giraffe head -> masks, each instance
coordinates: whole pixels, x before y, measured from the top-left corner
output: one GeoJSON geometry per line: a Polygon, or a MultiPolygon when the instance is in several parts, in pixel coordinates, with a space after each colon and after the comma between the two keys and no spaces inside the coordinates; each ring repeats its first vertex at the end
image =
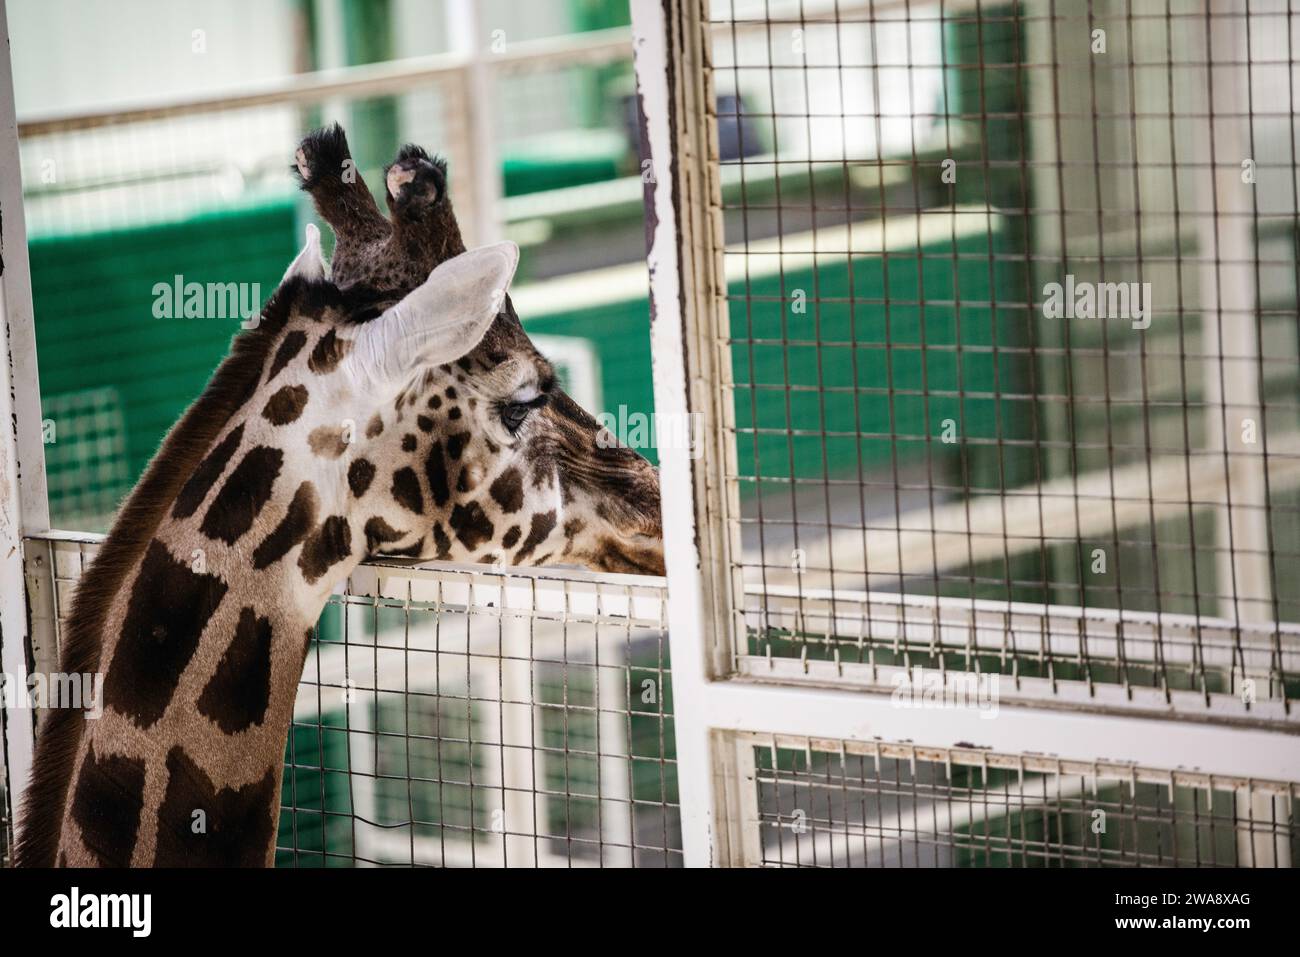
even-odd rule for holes
{"type": "Polygon", "coordinates": [[[417,147],[405,146],[385,174],[389,218],[382,214],[352,164],[343,133],[337,126],[308,136],[296,154],[298,173],[337,239],[328,282],[314,229],[285,281],[327,285],[331,306],[289,320],[263,385],[268,413],[281,419],[324,479],[315,482],[318,497],[331,494],[336,501],[315,503],[313,512],[352,516],[370,554],[522,565],[576,564],[607,571],[663,573],[657,473],[643,457],[621,445],[558,386],[553,368],[531,343],[506,292],[519,258],[514,244],[500,243],[466,252],[446,190],[446,166],[417,147]]]}

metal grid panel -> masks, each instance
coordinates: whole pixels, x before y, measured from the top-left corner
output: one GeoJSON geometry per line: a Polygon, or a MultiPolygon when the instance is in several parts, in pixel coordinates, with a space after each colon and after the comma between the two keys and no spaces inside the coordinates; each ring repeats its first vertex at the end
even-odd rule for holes
{"type": "MultiPolygon", "coordinates": [[[[518,32],[490,31],[480,23],[476,4],[462,4],[447,13],[447,29],[456,34],[452,51],[285,77],[213,93],[155,100],[87,112],[25,117],[19,124],[25,205],[34,236],[53,231],[83,232],[167,220],[239,201],[258,202],[292,187],[287,158],[304,131],[336,120],[345,123],[359,174],[374,184],[400,141],[428,142],[449,161],[457,181],[457,207],[464,232],[479,243],[501,232],[503,214],[500,177],[481,173],[499,167],[498,145],[508,143],[528,162],[575,128],[630,127],[630,117],[604,114],[603,97],[625,85],[629,58],[627,30],[618,27],[563,36],[519,39],[518,32]]],[[[620,134],[593,129],[590,134],[606,153],[620,134]]]]}
{"type": "Polygon", "coordinates": [[[1283,719],[1300,691],[1296,628],[1300,599],[1290,567],[1300,555],[1300,405],[1297,398],[1295,111],[1300,23],[1285,3],[1220,4],[1184,0],[973,2],[714,0],[706,5],[710,63],[698,83],[714,88],[726,306],[717,340],[733,372],[717,386],[730,409],[727,523],[739,541],[730,604],[740,612],[732,667],[756,674],[773,658],[908,663],[1048,678],[1048,697],[1072,684],[1196,692],[1178,705],[1200,711],[1267,699],[1283,719]],[[1056,633],[1051,610],[1025,635],[1007,626],[990,654],[973,628],[937,628],[964,603],[972,618],[1001,603],[1008,618],[1029,604],[1084,607],[1111,635],[1099,642],[1056,633]],[[926,602],[864,602],[862,593],[925,597],[926,602]],[[923,610],[916,628],[898,627],[908,605],[923,610]]]}
{"type": "Polygon", "coordinates": [[[893,687],[915,668],[948,678],[993,678],[1004,697],[1066,700],[1089,707],[1211,713],[1219,717],[1253,718],[1283,724],[1295,723],[1295,710],[1288,708],[1295,689],[1273,683],[1279,672],[1294,673],[1300,665],[1300,625],[1235,623],[1226,619],[1063,606],[861,592],[779,588],[751,592],[767,599],[764,606],[747,611],[749,653],[738,657],[738,672],[753,677],[824,681],[893,687]]]}
{"type": "Polygon", "coordinates": [[[130,490],[131,482],[126,449],[126,425],[122,399],[118,388],[108,386],[52,395],[43,400],[47,484],[49,499],[55,511],[69,524],[90,531],[101,531],[109,526],[118,504],[130,490]]]}
{"type": "MultiPolygon", "coordinates": [[[[537,570],[495,573],[488,567],[443,565],[427,568],[396,562],[361,566],[326,607],[307,657],[287,748],[277,860],[278,866],[681,866],[681,847],[664,588],[656,579],[537,570]]],[[[35,634],[53,638],[35,649],[37,660],[54,660],[77,580],[98,548],[98,536],[57,535],[27,542],[35,634]]]]}
{"type": "Polygon", "coordinates": [[[899,745],[843,745],[837,742],[800,742],[741,736],[736,746],[747,751],[751,769],[743,784],[752,790],[756,819],[754,847],[761,865],[785,867],[907,867],[1288,866],[1300,850],[1300,832],[1294,825],[1300,794],[1293,785],[1216,779],[1212,776],[1100,763],[1089,766],[1031,756],[899,745]]]}
{"type": "Polygon", "coordinates": [[[245,106],[233,98],[227,106],[217,102],[187,112],[155,114],[147,111],[34,120],[20,124],[22,173],[28,229],[33,236],[100,231],[175,220],[241,202],[250,203],[292,193],[291,154],[303,132],[336,117],[347,124],[359,174],[369,182],[380,182],[382,167],[392,159],[393,144],[404,132],[454,154],[451,159],[466,165],[464,127],[445,109],[448,97],[455,94],[454,77],[409,84],[400,94],[377,97],[343,91],[300,97],[275,96],[245,106]]]}

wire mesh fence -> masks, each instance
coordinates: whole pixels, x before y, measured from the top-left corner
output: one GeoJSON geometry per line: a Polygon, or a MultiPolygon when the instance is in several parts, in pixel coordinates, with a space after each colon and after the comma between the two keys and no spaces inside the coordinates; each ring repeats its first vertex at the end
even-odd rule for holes
{"type": "MultiPolygon", "coordinates": [[[[276,862],[278,866],[681,866],[681,849],[671,688],[662,583],[653,578],[467,566],[417,567],[398,562],[358,567],[343,593],[331,597],[309,647],[286,750],[276,862]]],[[[76,583],[99,547],[97,536],[60,535],[28,541],[34,635],[47,635],[32,648],[38,665],[55,660],[76,583]]]]}
{"type": "Polygon", "coordinates": [[[934,636],[844,614],[860,591],[966,602],[1034,603],[1116,613],[1121,623],[1107,651],[1070,641],[1069,663],[1053,651],[1050,627],[978,666],[1007,674],[1049,673],[1064,681],[1200,690],[1204,697],[1240,695],[1244,683],[1288,712],[1297,694],[1296,630],[1300,601],[1291,567],[1300,551],[1300,411],[1297,388],[1295,123],[1292,110],[1300,29],[1286,2],[1227,4],[1164,0],[929,3],[718,0],[707,5],[711,42],[708,82],[717,90],[718,165],[723,223],[729,379],[717,385],[733,413],[734,458],[725,464],[735,503],[727,519],[740,545],[734,607],[746,610],[744,658],[857,656],[874,633],[902,660],[937,655],[934,636]],[[1247,633],[1216,666],[1203,633],[1225,628],[1247,633]],[[1131,620],[1151,637],[1126,641],[1131,620]]]}
{"type": "Polygon", "coordinates": [[[1293,824],[1300,796],[1289,783],[1216,781],[1215,777],[1127,766],[1070,764],[1034,756],[902,746],[846,747],[829,742],[760,741],[749,737],[738,744],[751,754],[747,787],[751,788],[758,828],[755,850],[762,865],[788,867],[1186,867],[1289,866],[1300,849],[1300,833],[1293,824]]]}

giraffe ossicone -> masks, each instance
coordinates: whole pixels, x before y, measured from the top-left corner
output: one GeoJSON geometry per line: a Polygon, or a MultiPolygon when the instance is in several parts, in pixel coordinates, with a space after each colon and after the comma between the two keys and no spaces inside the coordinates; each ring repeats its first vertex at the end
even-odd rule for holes
{"type": "Polygon", "coordinates": [[[294,168],[337,241],[327,267],[315,225],[254,326],[239,334],[208,386],[169,433],[79,584],[63,641],[60,669],[67,674],[103,674],[102,717],[91,722],[72,709],[53,709],[40,729],[32,778],[20,818],[16,861],[25,865],[244,865],[273,863],[284,747],[311,632],[329,595],[367,555],[483,562],[497,567],[565,563],[609,571],[661,574],[663,566],[657,474],[635,451],[602,439],[595,419],[565,395],[549,362],[532,346],[506,290],[518,264],[518,248],[505,242],[466,252],[448,195],[446,164],[414,146],[403,147],[385,174],[388,216],[382,214],[355,168],[338,126],[309,134],[296,153],[294,168]]]}
{"type": "Polygon", "coordinates": [[[284,275],[282,282],[297,277],[310,281],[328,278],[328,268],[321,251],[319,228],[313,223],[308,223],[305,228],[305,246],[291,263],[284,275]]]}

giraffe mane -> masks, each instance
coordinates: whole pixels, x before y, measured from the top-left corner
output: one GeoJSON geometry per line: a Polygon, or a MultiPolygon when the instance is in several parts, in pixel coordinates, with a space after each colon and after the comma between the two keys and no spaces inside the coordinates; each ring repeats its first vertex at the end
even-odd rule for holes
{"type": "MultiPolygon", "coordinates": [[[[169,432],[121,509],[100,551],[78,582],[60,656],[60,670],[66,674],[99,673],[104,627],[109,607],[143,554],[182,487],[232,417],[248,402],[261,380],[270,351],[296,306],[318,305],[337,297],[337,289],[326,281],[294,277],[281,284],[264,307],[258,327],[235,335],[229,355],[220,364],[206,387],[169,432]]],[[[49,711],[40,732],[15,850],[16,866],[54,867],[68,787],[86,719],[78,709],[58,708],[49,711]]]]}

